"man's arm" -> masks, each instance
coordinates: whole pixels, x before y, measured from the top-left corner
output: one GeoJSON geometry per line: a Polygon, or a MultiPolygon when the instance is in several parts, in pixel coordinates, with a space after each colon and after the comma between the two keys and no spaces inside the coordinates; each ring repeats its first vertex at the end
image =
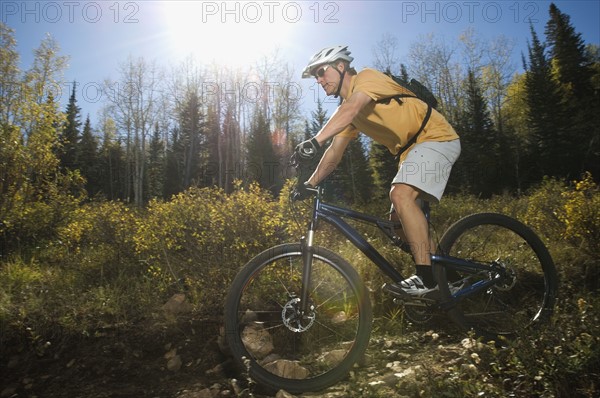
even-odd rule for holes
{"type": "Polygon", "coordinates": [[[369,96],[362,92],[356,92],[346,101],[339,106],[336,111],[315,137],[319,144],[321,145],[329,139],[335,136],[348,126],[359,112],[363,108],[373,100],[369,96]]]}
{"type": "Polygon", "coordinates": [[[307,182],[314,187],[326,178],[330,173],[334,171],[336,167],[342,159],[345,150],[353,137],[337,136],[333,138],[331,145],[327,148],[322,157],[314,172],[307,182]]]}
{"type": "Polygon", "coordinates": [[[352,122],[354,118],[362,108],[373,100],[362,92],[356,92],[346,101],[338,107],[336,111],[315,137],[320,146],[333,136],[332,144],[328,147],[313,174],[306,183],[315,186],[322,181],[334,170],[341,160],[344,153],[349,143],[353,138],[349,137],[336,136],[352,122]]]}

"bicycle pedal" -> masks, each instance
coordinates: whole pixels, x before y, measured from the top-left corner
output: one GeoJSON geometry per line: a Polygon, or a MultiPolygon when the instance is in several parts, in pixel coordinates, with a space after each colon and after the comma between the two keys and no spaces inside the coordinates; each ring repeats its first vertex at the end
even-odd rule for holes
{"type": "Polygon", "coordinates": [[[424,296],[412,295],[406,292],[400,288],[396,285],[389,284],[385,283],[382,287],[382,290],[395,296],[394,302],[400,302],[406,305],[416,306],[421,307],[429,307],[435,304],[439,299],[439,291],[435,291],[424,296]]]}
{"type": "Polygon", "coordinates": [[[398,298],[402,299],[404,301],[411,301],[415,298],[414,297],[407,293],[403,291],[403,290],[393,286],[392,284],[384,283],[382,286],[382,290],[395,296],[398,298]]]}
{"type": "Polygon", "coordinates": [[[417,299],[413,298],[412,300],[408,301],[403,300],[396,298],[393,299],[394,303],[399,304],[401,304],[407,307],[418,308],[428,308],[432,305],[425,300],[417,299]]]}
{"type": "Polygon", "coordinates": [[[430,307],[435,306],[439,302],[439,298],[429,297],[425,297],[421,296],[419,297],[415,297],[410,301],[406,303],[406,305],[411,306],[417,306],[421,307],[423,306],[430,307]]]}

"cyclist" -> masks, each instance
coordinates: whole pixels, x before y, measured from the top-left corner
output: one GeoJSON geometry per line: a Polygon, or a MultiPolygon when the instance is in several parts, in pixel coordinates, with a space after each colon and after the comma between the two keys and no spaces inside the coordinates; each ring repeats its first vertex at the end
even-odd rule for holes
{"type": "MultiPolygon", "coordinates": [[[[353,58],[347,46],[335,46],[322,49],[312,57],[302,73],[303,78],[315,77],[327,95],[343,98],[341,103],[329,120],[314,137],[298,145],[296,151],[301,157],[314,156],[325,142],[332,140],[310,178],[305,182],[305,186],[314,187],[333,171],[340,161],[350,141],[361,132],[387,147],[395,156],[419,129],[425,117],[428,106],[418,98],[404,98],[400,101],[379,101],[408,92],[382,72],[367,68],[357,73],[351,65],[353,58]]],[[[429,120],[413,145],[401,155],[397,174],[391,183],[389,196],[392,203],[391,215],[398,217],[402,225],[405,239],[410,246],[416,267],[416,274],[398,284],[387,286],[393,291],[401,290],[412,295],[423,296],[437,289],[431,270],[431,245],[429,237],[428,223],[420,206],[422,200],[438,202],[444,192],[452,166],[460,154],[460,140],[454,129],[440,113],[433,109],[429,120]]],[[[296,195],[301,198],[308,194],[301,186],[296,195]]]]}

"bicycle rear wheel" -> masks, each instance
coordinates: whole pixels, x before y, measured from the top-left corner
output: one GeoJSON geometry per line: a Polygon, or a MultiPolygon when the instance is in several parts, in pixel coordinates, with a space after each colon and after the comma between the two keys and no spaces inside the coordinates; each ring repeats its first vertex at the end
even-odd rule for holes
{"type": "Polygon", "coordinates": [[[313,262],[309,290],[309,312],[300,314],[300,300],[303,262],[301,244],[285,244],[265,251],[250,261],[236,276],[227,295],[225,306],[225,327],[227,340],[235,360],[257,383],[294,393],[322,390],[345,377],[352,365],[360,359],[367,346],[371,330],[372,310],[366,289],[355,270],[343,259],[327,249],[314,247],[313,262]]]}
{"type": "Polygon", "coordinates": [[[455,293],[456,299],[448,314],[459,325],[468,330],[472,329],[479,335],[489,339],[496,339],[500,336],[512,337],[534,325],[541,323],[550,317],[555,303],[558,283],[558,279],[553,261],[546,247],[537,235],[529,228],[517,220],[504,215],[492,213],[482,213],[468,216],[456,222],[445,232],[440,241],[439,254],[473,261],[483,264],[494,264],[499,266],[503,272],[497,273],[462,270],[451,271],[445,267],[434,267],[435,275],[439,283],[442,300],[451,302],[455,293]],[[487,281],[497,279],[492,286],[463,295],[469,288],[482,281],[487,281]],[[451,293],[451,282],[455,288],[462,287],[461,291],[451,293]]]}

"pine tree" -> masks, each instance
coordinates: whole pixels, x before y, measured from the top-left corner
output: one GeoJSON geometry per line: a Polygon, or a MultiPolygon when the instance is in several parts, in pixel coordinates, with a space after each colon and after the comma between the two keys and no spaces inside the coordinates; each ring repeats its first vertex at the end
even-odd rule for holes
{"type": "Polygon", "coordinates": [[[165,182],[163,188],[163,196],[168,199],[173,195],[180,193],[183,189],[182,177],[183,161],[183,147],[180,141],[178,128],[174,128],[171,133],[170,146],[167,148],[165,170],[165,182]]]}
{"type": "Polygon", "coordinates": [[[476,76],[474,71],[469,70],[467,76],[465,106],[460,116],[458,126],[461,136],[461,155],[453,169],[451,177],[453,181],[460,181],[460,185],[465,188],[471,193],[487,197],[502,190],[503,186],[502,164],[507,160],[502,158],[500,151],[502,147],[502,142],[493,125],[487,102],[484,96],[480,81],[476,76]]]}
{"type": "Polygon", "coordinates": [[[66,110],[66,121],[61,136],[61,148],[59,156],[62,168],[74,170],[77,166],[77,149],[80,137],[80,131],[79,129],[81,125],[80,116],[81,107],[78,107],[76,97],[76,89],[77,83],[73,81],[73,87],[66,110]]]}
{"type": "Polygon", "coordinates": [[[409,77],[406,65],[402,63],[401,65],[400,63],[400,78],[404,80],[405,81],[409,81],[409,77]]]}
{"type": "MultiPolygon", "coordinates": [[[[323,101],[318,100],[316,109],[310,113],[311,119],[305,122],[304,136],[303,139],[308,140],[315,136],[327,122],[329,119],[327,112],[323,107],[323,101]]],[[[328,145],[328,143],[324,143],[320,152],[313,161],[301,164],[299,169],[297,171],[298,178],[304,181],[308,180],[312,174],[322,156],[324,150],[328,145]]],[[[299,143],[294,143],[294,146],[299,143]]]]}
{"type": "Polygon", "coordinates": [[[269,125],[270,125],[263,112],[257,107],[252,121],[252,125],[248,136],[247,151],[246,176],[249,180],[253,180],[259,182],[260,186],[271,191],[274,194],[278,194],[282,184],[278,174],[274,172],[278,163],[276,155],[273,146],[269,125]]]}
{"type": "Polygon", "coordinates": [[[566,156],[565,165],[569,167],[565,170],[565,177],[576,178],[585,170],[600,171],[600,160],[598,150],[600,130],[600,117],[598,116],[600,108],[600,93],[594,92],[592,82],[593,73],[592,64],[580,34],[576,32],[570,21],[570,17],[562,12],[552,3],[549,10],[550,18],[546,25],[546,37],[552,64],[553,74],[560,87],[562,102],[569,125],[569,147],[562,148],[566,156]]]}
{"type": "Polygon", "coordinates": [[[549,51],[549,55],[553,62],[556,72],[557,79],[563,86],[567,86],[573,96],[577,98],[581,98],[589,96],[591,90],[590,81],[592,74],[590,67],[590,61],[587,56],[585,49],[585,45],[580,34],[576,32],[574,28],[570,23],[570,17],[559,10],[553,2],[549,10],[550,18],[547,23],[545,33],[549,51]]]}
{"type": "Polygon", "coordinates": [[[164,143],[161,136],[161,132],[158,124],[156,122],[149,146],[148,164],[147,173],[147,179],[148,186],[146,191],[148,195],[148,198],[162,198],[164,190],[165,168],[165,158],[164,143]]]}
{"type": "Polygon", "coordinates": [[[369,166],[369,161],[365,153],[365,149],[361,138],[351,140],[338,167],[329,178],[326,193],[344,202],[353,204],[366,203],[372,198],[373,184],[372,172],[369,166]]]}
{"type": "Polygon", "coordinates": [[[565,114],[559,87],[553,76],[550,62],[546,56],[545,47],[540,41],[531,24],[532,43],[528,45],[529,62],[526,66],[525,82],[528,113],[527,119],[531,135],[530,140],[531,146],[528,152],[530,163],[527,167],[533,181],[538,181],[543,175],[556,176],[564,176],[564,172],[568,167],[568,157],[564,150],[570,146],[568,131],[570,127],[565,123],[568,119],[565,114]]]}
{"type": "Polygon", "coordinates": [[[110,200],[125,199],[124,182],[124,151],[116,137],[116,126],[114,120],[110,118],[105,118],[101,123],[102,137],[102,141],[99,152],[99,177],[101,189],[105,196],[110,200]]]}
{"type": "Polygon", "coordinates": [[[250,172],[242,162],[243,158],[241,143],[241,129],[240,124],[237,118],[238,114],[234,103],[227,103],[225,106],[219,144],[218,148],[220,168],[220,186],[228,193],[232,192],[234,188],[234,179],[246,178],[250,172]]]}
{"type": "Polygon", "coordinates": [[[184,147],[183,156],[183,184],[184,188],[190,187],[193,181],[198,178],[198,171],[200,167],[200,160],[201,146],[204,142],[204,116],[201,109],[201,102],[198,93],[194,92],[189,92],[179,114],[180,135],[181,143],[184,147]]]}
{"type": "Polygon", "coordinates": [[[398,171],[398,160],[388,149],[388,148],[372,140],[371,139],[369,154],[369,168],[372,172],[371,178],[376,192],[375,196],[380,197],[384,197],[388,195],[391,185],[391,183],[398,171]]]}
{"type": "Polygon", "coordinates": [[[206,122],[206,141],[205,148],[206,150],[201,153],[203,158],[200,172],[201,185],[206,186],[219,186],[221,171],[219,157],[219,148],[221,133],[219,121],[219,117],[213,104],[209,104],[207,111],[206,122]]]}
{"type": "Polygon", "coordinates": [[[93,196],[102,190],[99,184],[99,179],[98,144],[97,140],[93,133],[90,121],[89,115],[88,115],[84,124],[84,128],[77,148],[77,167],[86,180],[86,184],[85,186],[89,196],[93,196]]]}
{"type": "Polygon", "coordinates": [[[318,133],[324,125],[325,125],[329,118],[327,114],[327,111],[323,109],[323,102],[319,99],[317,102],[317,108],[315,111],[311,111],[310,132],[310,136],[304,138],[309,139],[318,133]]]}

